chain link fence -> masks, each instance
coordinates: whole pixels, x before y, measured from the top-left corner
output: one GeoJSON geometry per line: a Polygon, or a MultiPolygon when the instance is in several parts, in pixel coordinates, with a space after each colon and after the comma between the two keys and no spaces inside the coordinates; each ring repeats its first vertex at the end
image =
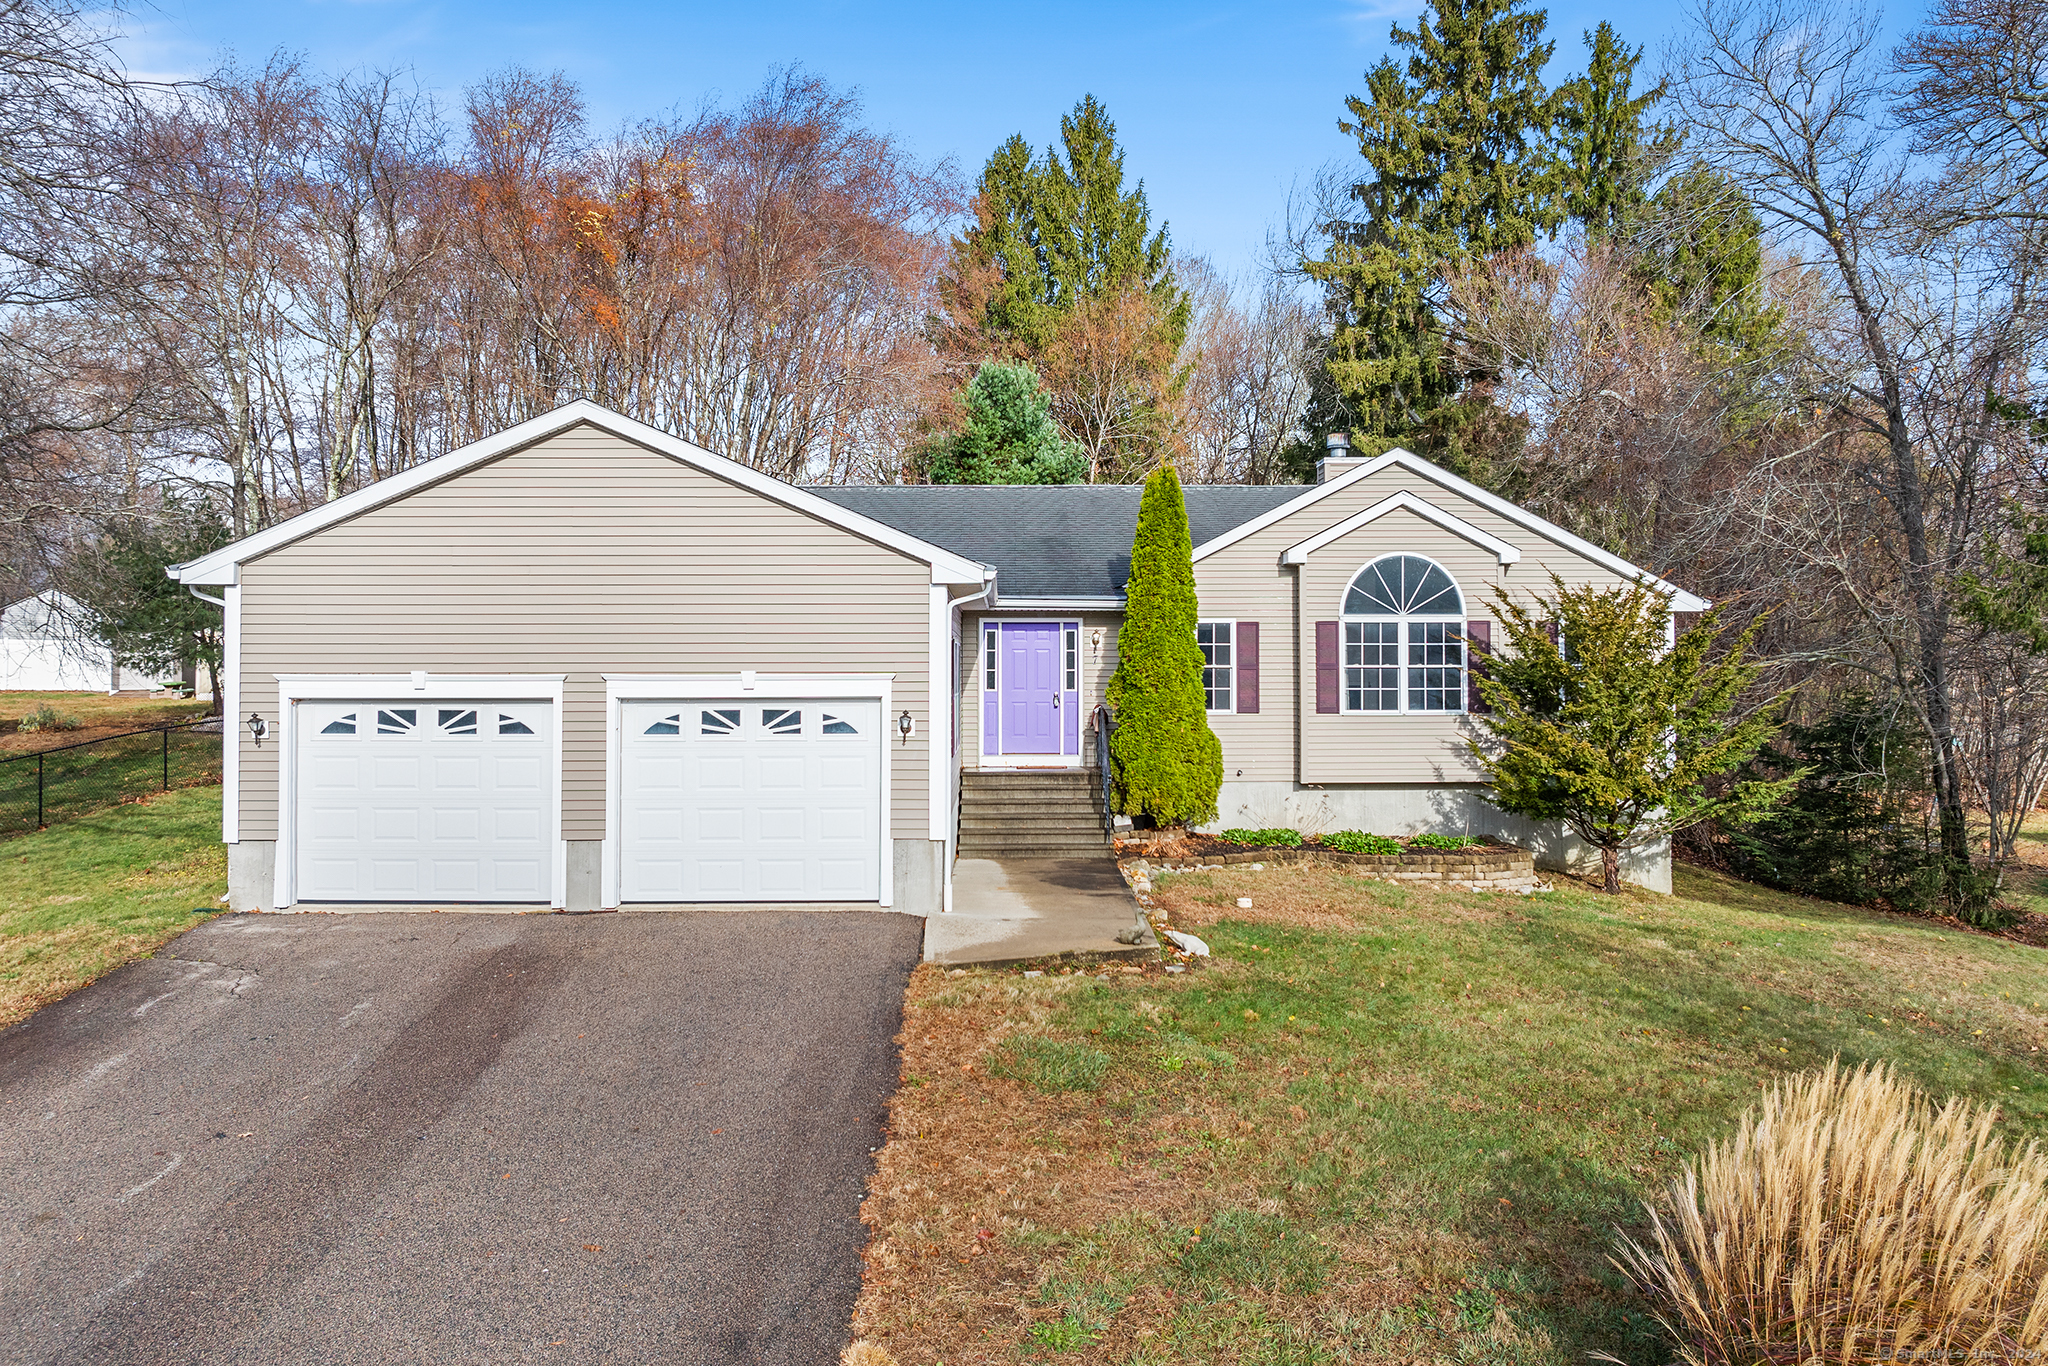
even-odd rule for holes
{"type": "Polygon", "coordinates": [[[0,836],[29,832],[107,806],[161,791],[220,783],[222,768],[222,722],[217,718],[111,736],[0,759],[0,836]]]}

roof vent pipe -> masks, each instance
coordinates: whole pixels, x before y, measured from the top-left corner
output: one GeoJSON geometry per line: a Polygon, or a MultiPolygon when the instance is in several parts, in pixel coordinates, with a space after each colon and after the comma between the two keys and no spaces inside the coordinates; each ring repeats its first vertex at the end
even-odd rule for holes
{"type": "Polygon", "coordinates": [[[1354,453],[1348,431],[1339,430],[1329,433],[1325,438],[1325,454],[1316,464],[1316,483],[1320,484],[1328,482],[1369,461],[1354,453]]]}

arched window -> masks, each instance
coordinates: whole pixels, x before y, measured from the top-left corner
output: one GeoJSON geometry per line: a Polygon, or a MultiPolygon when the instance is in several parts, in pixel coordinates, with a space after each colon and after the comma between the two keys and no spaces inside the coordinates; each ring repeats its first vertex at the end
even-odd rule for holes
{"type": "Polygon", "coordinates": [[[1410,555],[1390,555],[1370,563],[1352,580],[1343,603],[1345,712],[1460,712],[1464,710],[1464,605],[1457,584],[1442,568],[1426,558],[1410,555]]]}

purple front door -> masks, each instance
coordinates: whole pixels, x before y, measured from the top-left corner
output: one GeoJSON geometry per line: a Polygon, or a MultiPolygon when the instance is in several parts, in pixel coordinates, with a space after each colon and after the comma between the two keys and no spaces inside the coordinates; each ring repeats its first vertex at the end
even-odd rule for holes
{"type": "Polygon", "coordinates": [[[1004,623],[1001,628],[1002,658],[1000,710],[1003,754],[1061,753],[1061,629],[1058,623],[1004,623]]]}

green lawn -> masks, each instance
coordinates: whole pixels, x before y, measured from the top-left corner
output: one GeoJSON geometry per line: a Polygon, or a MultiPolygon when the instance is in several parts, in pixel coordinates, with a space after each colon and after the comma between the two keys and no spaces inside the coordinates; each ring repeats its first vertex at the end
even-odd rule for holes
{"type": "Polygon", "coordinates": [[[221,789],[205,787],[170,792],[141,802],[115,806],[0,843],[0,1024],[10,1023],[124,963],[149,954],[172,937],[217,913],[226,885],[226,848],[220,843],[221,789]]]}
{"type": "Polygon", "coordinates": [[[994,1361],[1579,1363],[1598,1350],[1649,1366],[1674,1356],[1607,1262],[1611,1226],[1640,1224],[1639,1206],[1708,1138],[1723,1133],[1772,1075],[1842,1059],[1886,1058],[1927,1089],[1999,1101],[2015,1133],[2048,1135],[2048,962],[2043,950],[1918,921],[1827,906],[1681,867],[1676,897],[1608,898],[1574,884],[1528,898],[1403,889],[1316,867],[1163,877],[1158,896],[1176,926],[1206,937],[1216,957],[1183,977],[979,972],[952,979],[927,966],[914,979],[903,1037],[905,1074],[867,1217],[877,1226],[858,1329],[904,1363],[994,1361]]]}
{"type": "Polygon", "coordinates": [[[13,835],[74,819],[80,814],[168,789],[219,784],[222,765],[222,735],[187,729],[104,738],[38,753],[0,754],[0,836],[13,835]]]}

